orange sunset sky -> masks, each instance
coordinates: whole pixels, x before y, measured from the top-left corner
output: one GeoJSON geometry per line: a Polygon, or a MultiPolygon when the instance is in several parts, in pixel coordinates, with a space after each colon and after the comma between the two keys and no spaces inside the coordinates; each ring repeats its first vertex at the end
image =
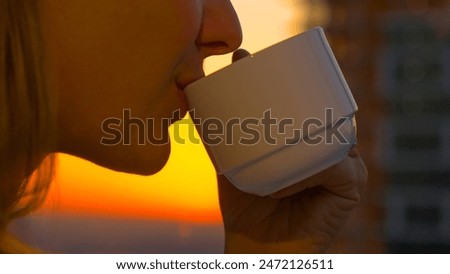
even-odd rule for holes
{"type": "MultiPolygon", "coordinates": [[[[82,214],[97,214],[118,217],[145,218],[206,223],[216,223],[220,221],[215,172],[211,163],[202,145],[186,144],[177,144],[172,141],[172,154],[165,168],[155,176],[143,177],[115,172],[102,168],[80,159],[63,154],[59,155],[59,164],[57,170],[56,182],[52,185],[52,190],[42,210],[47,211],[82,214]]],[[[255,52],[291,36],[302,30],[302,21],[306,17],[297,0],[234,0],[233,2],[240,18],[244,34],[244,40],[243,47],[251,52],[255,52]]],[[[210,73],[230,63],[230,56],[212,58],[206,61],[205,68],[206,72],[210,73]]]]}

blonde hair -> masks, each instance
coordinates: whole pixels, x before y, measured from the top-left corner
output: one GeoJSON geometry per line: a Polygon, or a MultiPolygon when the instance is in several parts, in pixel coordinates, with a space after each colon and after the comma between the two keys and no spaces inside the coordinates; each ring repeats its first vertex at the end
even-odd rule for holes
{"type": "Polygon", "coordinates": [[[37,0],[0,0],[0,253],[11,252],[19,252],[27,250],[19,247],[6,233],[8,223],[15,218],[23,216],[38,207],[45,199],[52,177],[54,166],[54,157],[50,152],[54,151],[56,118],[55,105],[55,98],[45,86],[43,71],[43,47],[39,27],[37,0]]]}

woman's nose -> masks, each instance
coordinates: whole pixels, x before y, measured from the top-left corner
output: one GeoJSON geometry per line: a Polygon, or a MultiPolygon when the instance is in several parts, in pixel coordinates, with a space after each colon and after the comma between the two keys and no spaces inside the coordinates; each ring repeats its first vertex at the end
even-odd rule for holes
{"type": "Polygon", "coordinates": [[[242,32],[238,17],[230,1],[228,0],[204,0],[204,9],[202,27],[197,42],[197,44],[200,48],[203,58],[213,55],[218,55],[230,53],[238,49],[242,42],[242,32]]]}

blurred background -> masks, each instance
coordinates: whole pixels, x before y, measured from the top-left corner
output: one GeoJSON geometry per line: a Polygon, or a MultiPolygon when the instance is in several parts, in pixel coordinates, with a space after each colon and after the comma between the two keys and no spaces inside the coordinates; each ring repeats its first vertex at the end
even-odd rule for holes
{"type": "MultiPolygon", "coordinates": [[[[243,48],[255,52],[317,25],[323,26],[340,65],[359,106],[358,121],[359,146],[369,170],[369,184],[361,205],[352,217],[329,252],[350,253],[450,253],[450,1],[440,0],[232,0],[242,23],[244,35],[243,48]]],[[[11,230],[26,242],[50,252],[79,253],[223,253],[223,231],[218,202],[215,172],[202,145],[180,145],[173,142],[173,151],[167,166],[159,173],[149,178],[113,172],[67,155],[60,155],[58,171],[50,196],[41,210],[12,224],[11,230]]],[[[208,58],[204,68],[210,73],[230,63],[230,56],[208,58]]]]}

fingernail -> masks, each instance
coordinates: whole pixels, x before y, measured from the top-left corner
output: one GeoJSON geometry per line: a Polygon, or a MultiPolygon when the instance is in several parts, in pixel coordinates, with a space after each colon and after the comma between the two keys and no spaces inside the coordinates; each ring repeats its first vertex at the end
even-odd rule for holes
{"type": "Polygon", "coordinates": [[[232,56],[232,62],[235,62],[241,59],[251,55],[247,50],[243,49],[239,49],[235,51],[232,56]]]}
{"type": "Polygon", "coordinates": [[[352,158],[356,158],[360,157],[360,153],[356,147],[353,147],[350,151],[348,155],[352,158]]]}

